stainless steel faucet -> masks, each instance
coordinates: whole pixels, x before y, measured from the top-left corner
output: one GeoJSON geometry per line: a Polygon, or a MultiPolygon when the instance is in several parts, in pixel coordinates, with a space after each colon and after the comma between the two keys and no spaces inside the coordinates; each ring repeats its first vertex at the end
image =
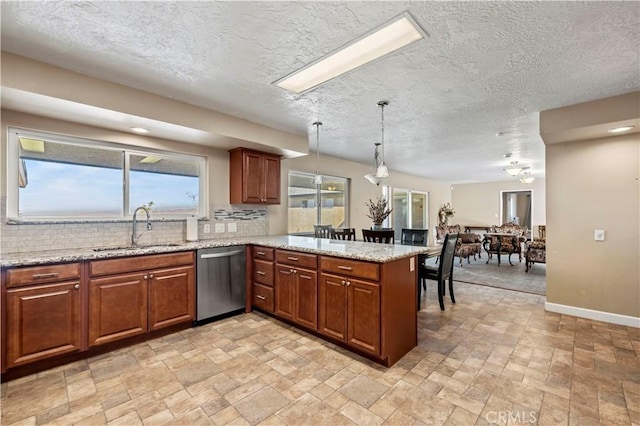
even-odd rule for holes
{"type": "Polygon", "coordinates": [[[143,210],[146,214],[147,225],[146,223],[147,230],[152,230],[152,225],[150,219],[150,213],[148,207],[140,206],[135,209],[133,214],[132,235],[131,242],[133,246],[138,246],[138,239],[141,235],[137,235],[137,214],[139,210],[143,210]]]}

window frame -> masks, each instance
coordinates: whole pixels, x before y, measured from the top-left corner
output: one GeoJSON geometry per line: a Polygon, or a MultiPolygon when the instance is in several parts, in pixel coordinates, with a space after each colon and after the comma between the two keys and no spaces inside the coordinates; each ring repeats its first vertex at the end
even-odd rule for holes
{"type": "MultiPolygon", "coordinates": [[[[314,236],[314,231],[306,232],[289,232],[289,191],[291,179],[291,174],[295,174],[304,177],[308,177],[312,181],[316,173],[303,172],[301,171],[289,170],[287,177],[287,231],[288,235],[305,236],[314,236]]],[[[333,179],[341,179],[345,181],[344,189],[345,199],[344,211],[345,213],[345,228],[350,227],[350,189],[351,179],[347,177],[330,175],[326,174],[321,174],[322,178],[333,179]]],[[[321,220],[321,211],[322,207],[321,202],[321,185],[316,185],[316,219],[317,225],[321,220]]]]}
{"type": "MultiPolygon", "coordinates": [[[[79,222],[131,221],[134,216],[130,212],[130,155],[153,156],[181,161],[196,162],[198,169],[198,211],[197,215],[199,219],[205,219],[209,216],[208,193],[208,176],[207,157],[199,155],[180,153],[152,148],[142,147],[81,137],[72,136],[49,132],[27,129],[19,127],[9,126],[7,130],[7,204],[6,217],[7,221],[23,223],[36,222],[79,222]],[[20,155],[19,136],[68,145],[73,145],[103,149],[107,151],[117,151],[123,153],[123,177],[122,206],[123,210],[121,215],[90,216],[38,216],[20,217],[19,212],[19,171],[20,155]]],[[[176,214],[157,212],[155,220],[182,220],[193,215],[184,213],[176,214]]]]}

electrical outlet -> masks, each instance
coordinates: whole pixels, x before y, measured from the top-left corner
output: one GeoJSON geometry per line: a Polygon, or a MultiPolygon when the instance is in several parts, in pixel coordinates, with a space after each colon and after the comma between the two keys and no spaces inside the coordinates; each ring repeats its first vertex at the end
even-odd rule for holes
{"type": "Polygon", "coordinates": [[[237,232],[237,224],[234,222],[227,224],[227,231],[231,233],[237,232]]]}
{"type": "Polygon", "coordinates": [[[605,230],[595,230],[594,235],[594,240],[597,241],[605,241],[605,230]]]}
{"type": "Polygon", "coordinates": [[[210,228],[210,224],[204,224],[204,226],[203,230],[205,234],[209,234],[211,230],[210,228]]]}
{"type": "Polygon", "coordinates": [[[215,233],[223,233],[225,232],[225,228],[224,223],[216,223],[215,226],[215,233]]]}

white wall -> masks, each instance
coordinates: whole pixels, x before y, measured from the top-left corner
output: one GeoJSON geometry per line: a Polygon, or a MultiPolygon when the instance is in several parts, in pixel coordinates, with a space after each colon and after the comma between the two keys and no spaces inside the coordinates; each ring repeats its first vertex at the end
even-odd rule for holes
{"type": "Polygon", "coordinates": [[[531,184],[523,184],[517,179],[513,178],[509,180],[494,182],[470,184],[459,184],[453,185],[452,206],[456,212],[453,222],[463,225],[501,225],[501,191],[531,190],[532,194],[532,220],[533,236],[537,235],[536,230],[538,225],[544,225],[546,221],[546,198],[545,179],[537,179],[531,184]]]}

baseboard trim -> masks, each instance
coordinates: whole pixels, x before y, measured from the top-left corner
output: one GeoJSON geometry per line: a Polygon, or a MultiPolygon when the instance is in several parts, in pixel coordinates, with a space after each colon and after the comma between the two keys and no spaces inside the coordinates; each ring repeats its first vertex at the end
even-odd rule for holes
{"type": "Polygon", "coordinates": [[[640,328],[640,318],[601,311],[594,310],[572,306],[553,303],[545,302],[545,310],[549,311],[598,321],[637,328],[640,328]]]}

